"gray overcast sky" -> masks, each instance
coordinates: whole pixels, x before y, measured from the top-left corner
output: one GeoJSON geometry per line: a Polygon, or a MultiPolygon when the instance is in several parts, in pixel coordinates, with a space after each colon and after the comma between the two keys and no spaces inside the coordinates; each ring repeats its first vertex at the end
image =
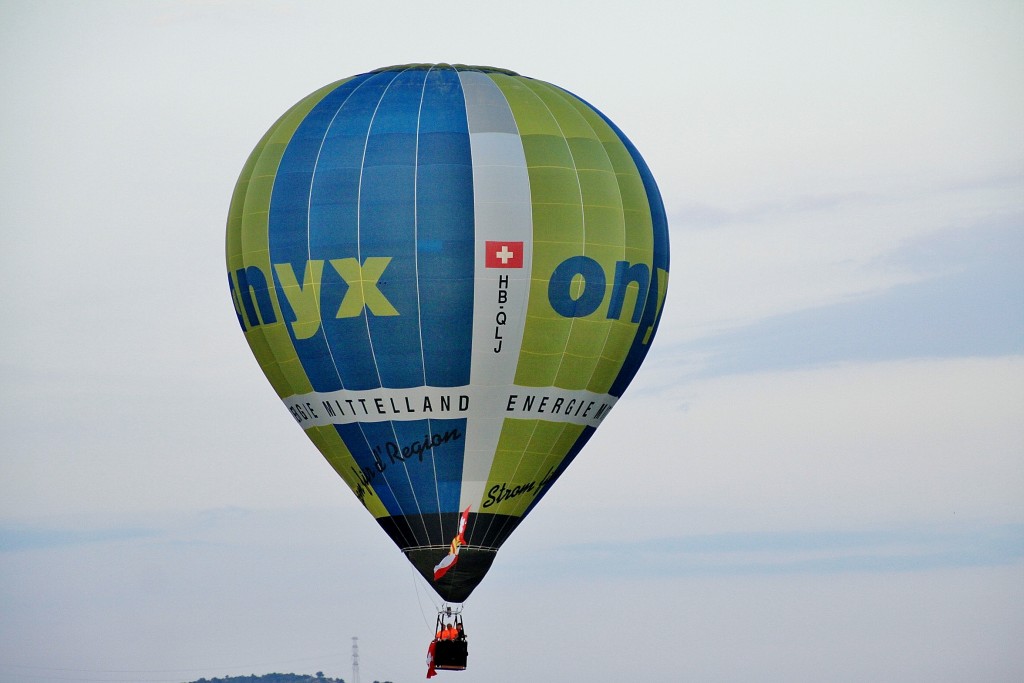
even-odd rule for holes
{"type": "Polygon", "coordinates": [[[503,548],[492,571],[466,604],[472,658],[460,681],[1018,681],[1024,679],[1024,275],[1024,8],[1020,2],[449,2],[69,2],[0,0],[0,287],[0,681],[170,681],[274,671],[317,672],[351,678],[351,636],[359,636],[362,681],[421,679],[436,599],[295,425],[267,384],[236,325],[224,275],[224,222],[233,185],[252,146],[288,106],[328,82],[385,65],[433,61],[501,66],[563,86],[596,105],[622,128],[646,157],[664,194],[672,235],[672,279],[661,332],[642,372],[579,459],[503,548]]]}

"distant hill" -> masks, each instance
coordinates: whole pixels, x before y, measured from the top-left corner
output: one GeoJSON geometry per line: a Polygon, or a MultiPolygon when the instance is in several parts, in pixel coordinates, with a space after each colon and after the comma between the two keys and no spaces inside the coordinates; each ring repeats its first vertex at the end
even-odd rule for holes
{"type": "MultiPolygon", "coordinates": [[[[231,676],[208,678],[202,678],[187,683],[345,683],[344,679],[327,677],[321,671],[314,675],[287,673],[271,673],[258,676],[254,674],[246,676],[231,676]]],[[[390,681],[376,681],[372,683],[393,683],[390,681]]]]}
{"type": "MultiPolygon", "coordinates": [[[[198,679],[189,683],[345,683],[344,679],[338,678],[326,677],[321,671],[314,675],[287,673],[273,673],[261,675],[231,676],[198,679]]],[[[390,683],[389,681],[377,682],[373,683],[390,683]]]]}

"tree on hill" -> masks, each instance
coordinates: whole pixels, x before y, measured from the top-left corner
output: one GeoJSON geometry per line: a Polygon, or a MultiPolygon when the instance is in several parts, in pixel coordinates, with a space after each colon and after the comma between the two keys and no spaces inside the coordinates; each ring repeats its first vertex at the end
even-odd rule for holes
{"type": "MultiPolygon", "coordinates": [[[[314,675],[287,673],[271,673],[258,676],[254,674],[246,676],[230,676],[199,679],[188,683],[345,683],[344,679],[328,677],[319,671],[314,675]]],[[[390,681],[376,681],[372,683],[393,683],[390,681]]]]}
{"type": "Polygon", "coordinates": [[[344,679],[340,678],[325,677],[323,672],[318,672],[315,676],[311,675],[290,673],[271,673],[258,676],[254,674],[246,676],[230,676],[199,679],[190,683],[345,683],[344,679]]]}

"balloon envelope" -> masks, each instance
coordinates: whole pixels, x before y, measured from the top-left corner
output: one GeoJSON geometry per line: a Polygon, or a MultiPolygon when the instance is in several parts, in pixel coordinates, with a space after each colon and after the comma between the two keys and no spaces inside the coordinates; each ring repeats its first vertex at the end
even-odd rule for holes
{"type": "Polygon", "coordinates": [[[251,154],[236,185],[227,223],[227,266],[234,309],[253,353],[285,406],[337,473],[443,599],[461,603],[481,580],[502,543],[569,465],[632,380],[654,337],[665,297],[669,265],[668,230],[660,195],[647,166],[629,140],[597,109],[554,85],[491,67],[408,65],[382,69],[333,83],[302,99],[276,122],[251,154]],[[436,582],[433,569],[451,553],[463,518],[465,529],[455,565],[436,582]]]}

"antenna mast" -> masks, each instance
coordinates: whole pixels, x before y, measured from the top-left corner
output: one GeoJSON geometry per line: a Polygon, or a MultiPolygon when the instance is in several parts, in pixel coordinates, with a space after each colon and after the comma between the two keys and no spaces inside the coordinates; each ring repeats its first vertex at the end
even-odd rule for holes
{"type": "Polygon", "coordinates": [[[359,666],[358,641],[358,637],[352,637],[352,683],[360,683],[359,666]]]}

